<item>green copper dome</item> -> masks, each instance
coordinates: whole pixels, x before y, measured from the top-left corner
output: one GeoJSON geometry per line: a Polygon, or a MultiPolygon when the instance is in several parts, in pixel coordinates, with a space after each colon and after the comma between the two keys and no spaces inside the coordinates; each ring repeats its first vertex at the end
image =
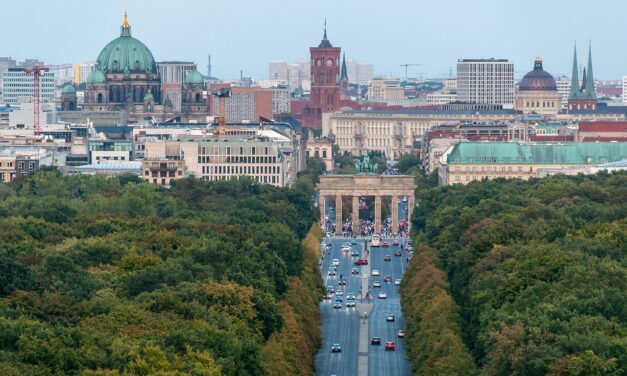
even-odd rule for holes
{"type": "Polygon", "coordinates": [[[100,53],[97,59],[97,67],[104,73],[121,73],[125,74],[134,73],[157,73],[157,69],[153,55],[147,47],[141,42],[131,36],[131,29],[126,14],[124,21],[121,27],[121,36],[108,43],[100,53]]]}
{"type": "Polygon", "coordinates": [[[187,84],[203,84],[204,82],[204,78],[201,73],[194,69],[195,70],[188,71],[185,77],[184,83],[187,84]]]}
{"type": "Polygon", "coordinates": [[[150,89],[146,92],[146,93],[143,99],[145,101],[154,101],[154,97],[150,89]]]}
{"type": "Polygon", "coordinates": [[[76,91],[73,85],[70,84],[66,84],[63,88],[62,90],[62,94],[75,94],[76,92],[76,91]]]}
{"type": "Polygon", "coordinates": [[[99,69],[94,69],[89,75],[87,79],[87,83],[93,84],[96,83],[102,83],[106,82],[106,79],[104,73],[99,69]]]}

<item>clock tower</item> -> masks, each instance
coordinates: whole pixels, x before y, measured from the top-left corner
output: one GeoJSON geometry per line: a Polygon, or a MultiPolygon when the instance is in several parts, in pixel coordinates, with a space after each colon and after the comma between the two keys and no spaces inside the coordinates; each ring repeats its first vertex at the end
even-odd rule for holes
{"type": "Polygon", "coordinates": [[[339,110],[340,106],[340,56],[341,48],[337,47],[333,47],[327,37],[326,26],[326,20],[325,25],[323,38],[318,47],[310,47],[310,59],[311,80],[310,103],[306,111],[306,125],[316,129],[320,129],[322,125],[322,113],[327,112],[333,112],[339,110]]]}

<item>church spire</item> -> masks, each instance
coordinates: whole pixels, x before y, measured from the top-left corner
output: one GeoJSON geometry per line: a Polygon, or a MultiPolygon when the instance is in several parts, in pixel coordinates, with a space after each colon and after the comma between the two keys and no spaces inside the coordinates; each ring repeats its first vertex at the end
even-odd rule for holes
{"type": "Polygon", "coordinates": [[[584,86],[586,97],[589,99],[596,99],[596,95],[594,86],[593,71],[592,64],[591,47],[591,43],[590,41],[589,48],[589,53],[587,67],[587,74],[585,88],[584,86]]]}
{"type": "Polygon", "coordinates": [[[345,54],[343,54],[341,69],[340,80],[346,79],[347,80],[348,80],[347,67],[346,65],[345,54]]]}
{"type": "Polygon", "coordinates": [[[123,22],[121,26],[121,31],[120,35],[123,36],[131,36],[131,33],[130,28],[131,30],[130,24],[128,21],[128,17],[127,12],[125,9],[123,22]]]}
{"type": "Polygon", "coordinates": [[[574,49],[573,64],[571,78],[571,85],[570,90],[569,99],[577,99],[579,96],[579,86],[578,71],[577,56],[576,43],[574,49]]]}

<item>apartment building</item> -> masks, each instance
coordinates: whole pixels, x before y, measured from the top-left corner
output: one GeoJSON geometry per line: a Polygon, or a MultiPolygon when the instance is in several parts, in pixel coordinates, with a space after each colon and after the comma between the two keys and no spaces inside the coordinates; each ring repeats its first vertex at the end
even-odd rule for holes
{"type": "Polygon", "coordinates": [[[514,103],[514,66],[512,62],[506,59],[493,59],[460,59],[457,63],[457,88],[458,100],[463,102],[485,104],[501,104],[507,108],[511,108],[514,103]]]}

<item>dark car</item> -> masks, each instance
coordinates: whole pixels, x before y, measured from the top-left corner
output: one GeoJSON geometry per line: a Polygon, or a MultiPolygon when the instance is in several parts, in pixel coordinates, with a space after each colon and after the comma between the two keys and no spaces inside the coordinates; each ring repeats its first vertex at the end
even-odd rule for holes
{"type": "Polygon", "coordinates": [[[338,285],[346,285],[346,281],[345,279],[341,279],[338,281],[338,285]]]}
{"type": "Polygon", "coordinates": [[[342,350],[341,346],[338,344],[333,344],[331,348],[331,352],[341,352],[342,350]]]}
{"type": "Polygon", "coordinates": [[[381,338],[379,337],[372,337],[371,340],[371,345],[380,345],[381,343],[381,338]]]}
{"type": "Polygon", "coordinates": [[[389,255],[385,255],[384,257],[384,261],[391,261],[391,256],[389,255]]]}
{"type": "Polygon", "coordinates": [[[395,239],[393,242],[393,244],[394,246],[398,246],[400,243],[398,239],[395,239]]]}
{"type": "Polygon", "coordinates": [[[386,241],[382,243],[383,248],[384,247],[388,247],[390,246],[389,242],[386,241]]]}
{"type": "Polygon", "coordinates": [[[396,250],[394,253],[395,256],[401,256],[402,254],[400,250],[396,250]]]}

